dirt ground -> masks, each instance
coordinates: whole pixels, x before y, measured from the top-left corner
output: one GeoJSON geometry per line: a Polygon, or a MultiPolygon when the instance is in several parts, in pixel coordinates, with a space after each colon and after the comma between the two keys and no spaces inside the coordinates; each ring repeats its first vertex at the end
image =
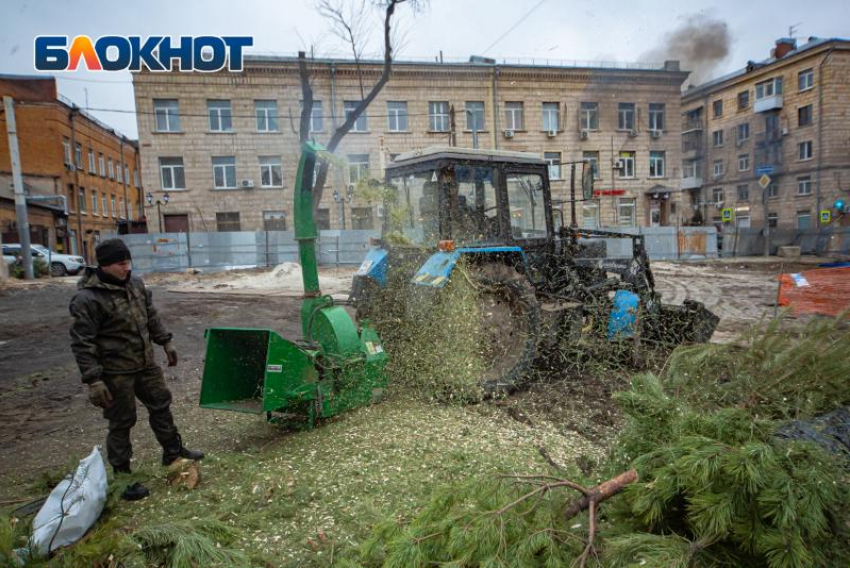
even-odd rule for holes
{"type": "MultiPolygon", "coordinates": [[[[106,423],[88,402],[69,347],[67,306],[75,291],[76,278],[70,277],[35,283],[14,283],[0,287],[0,501],[28,497],[26,486],[41,472],[66,464],[72,458],[87,454],[94,445],[103,443],[106,423]]],[[[145,276],[166,326],[173,332],[180,357],[179,366],[166,369],[166,378],[174,396],[174,412],[186,442],[192,446],[219,452],[234,449],[239,451],[269,443],[263,436],[250,436],[251,425],[258,417],[246,415],[215,416],[197,407],[205,346],[204,329],[212,327],[246,327],[274,329],[286,337],[299,337],[300,278],[289,269],[274,272],[260,270],[216,275],[151,275],[145,276]],[[223,431],[198,426],[211,423],[221,423],[223,431]],[[224,431],[243,434],[222,437],[224,431]]],[[[652,265],[664,302],[678,303],[687,298],[702,301],[722,318],[714,340],[725,341],[766,314],[773,314],[779,263],[743,262],[730,263],[680,264],[658,262],[652,265]]],[[[142,424],[147,417],[140,407],[139,426],[133,430],[137,457],[155,461],[158,450],[149,428],[142,424]]],[[[323,270],[323,288],[343,299],[353,270],[323,270]]],[[[785,266],[786,272],[806,267],[785,266]]]]}

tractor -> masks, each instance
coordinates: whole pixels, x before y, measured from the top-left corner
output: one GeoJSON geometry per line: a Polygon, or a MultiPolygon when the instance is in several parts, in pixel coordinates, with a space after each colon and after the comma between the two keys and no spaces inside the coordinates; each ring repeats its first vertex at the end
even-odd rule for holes
{"type": "MultiPolygon", "coordinates": [[[[479,382],[487,394],[506,393],[521,387],[547,346],[573,339],[587,327],[588,316],[595,315],[597,328],[603,325],[607,339],[621,341],[640,336],[641,340],[674,344],[709,341],[719,319],[698,302],[688,300],[682,306],[664,305],[657,294],[642,235],[576,228],[573,197],[573,223],[567,227],[551,196],[548,163],[532,153],[445,147],[433,147],[399,155],[387,168],[381,193],[383,226],[354,277],[350,299],[361,322],[379,321],[382,312],[395,310],[408,319],[417,317],[415,309],[439,300],[441,294],[461,272],[481,291],[478,295],[480,325],[488,346],[487,367],[479,382]],[[623,238],[632,240],[631,258],[606,258],[605,239],[623,238]]],[[[582,174],[585,190],[592,176],[582,174]]]]}

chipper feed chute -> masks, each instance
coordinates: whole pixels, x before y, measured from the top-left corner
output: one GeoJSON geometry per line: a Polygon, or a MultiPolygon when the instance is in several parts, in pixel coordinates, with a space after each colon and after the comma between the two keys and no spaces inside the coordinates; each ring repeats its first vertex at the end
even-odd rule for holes
{"type": "Polygon", "coordinates": [[[318,235],[312,208],[312,181],[320,146],[308,142],[303,146],[295,188],[295,237],[298,242],[304,292],[301,314],[303,341],[295,342],[282,338],[275,331],[259,329],[217,328],[205,330],[207,346],[200,400],[201,407],[267,414],[268,418],[276,417],[297,419],[311,427],[316,419],[329,417],[349,409],[372,403],[380,397],[387,382],[385,371],[387,356],[375,330],[366,321],[357,327],[343,307],[335,306],[331,297],[322,295],[319,288],[315,243],[318,235]]]}

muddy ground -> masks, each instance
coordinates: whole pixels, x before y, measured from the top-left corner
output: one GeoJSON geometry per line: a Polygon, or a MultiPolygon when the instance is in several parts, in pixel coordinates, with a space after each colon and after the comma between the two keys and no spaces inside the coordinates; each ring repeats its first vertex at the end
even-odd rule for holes
{"type": "MultiPolygon", "coordinates": [[[[16,283],[0,287],[0,501],[28,496],[27,485],[41,472],[53,469],[89,452],[92,446],[103,442],[105,423],[97,410],[89,404],[69,347],[67,306],[75,290],[75,278],[64,278],[42,283],[16,283]]],[[[268,443],[263,437],[229,439],[214,428],[199,427],[221,420],[232,422],[258,420],[255,416],[231,415],[223,419],[197,407],[204,352],[204,329],[211,327],[246,327],[275,329],[287,338],[300,336],[298,289],[288,285],[278,288],[265,271],[236,275],[155,275],[146,277],[166,326],[173,332],[180,357],[178,367],[166,368],[166,378],[174,396],[174,412],[187,444],[214,452],[248,449],[268,443]],[[256,278],[257,286],[252,287],[250,278],[256,278]]],[[[722,318],[715,339],[725,341],[766,314],[773,314],[779,263],[736,263],[688,264],[654,263],[657,285],[665,302],[678,303],[687,298],[703,301],[722,318]]],[[[153,462],[159,453],[140,407],[139,426],[133,430],[137,458],[153,462]]],[[[323,272],[337,286],[333,291],[344,298],[344,283],[350,280],[351,270],[323,272]]],[[[600,404],[598,423],[610,427],[611,419],[600,404]]],[[[804,269],[805,265],[786,267],[786,271],[804,269]]],[[[538,395],[527,394],[530,403],[538,395]]]]}

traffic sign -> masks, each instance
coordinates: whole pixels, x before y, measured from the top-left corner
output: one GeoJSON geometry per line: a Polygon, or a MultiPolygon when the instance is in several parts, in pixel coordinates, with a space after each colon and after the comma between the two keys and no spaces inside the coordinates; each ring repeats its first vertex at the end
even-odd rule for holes
{"type": "Polygon", "coordinates": [[[755,173],[758,175],[766,174],[770,174],[774,172],[774,166],[761,166],[756,168],[755,173]]]}
{"type": "Polygon", "coordinates": [[[831,219],[831,211],[829,210],[821,210],[820,213],[820,221],[822,224],[826,224],[830,223],[831,219]]]}
{"type": "Polygon", "coordinates": [[[758,179],[758,183],[762,189],[765,189],[770,184],[771,180],[771,178],[765,173],[761,175],[762,176],[758,179]]]}
{"type": "Polygon", "coordinates": [[[729,207],[727,208],[723,208],[722,211],[722,221],[725,222],[731,222],[733,218],[733,208],[729,207]]]}

